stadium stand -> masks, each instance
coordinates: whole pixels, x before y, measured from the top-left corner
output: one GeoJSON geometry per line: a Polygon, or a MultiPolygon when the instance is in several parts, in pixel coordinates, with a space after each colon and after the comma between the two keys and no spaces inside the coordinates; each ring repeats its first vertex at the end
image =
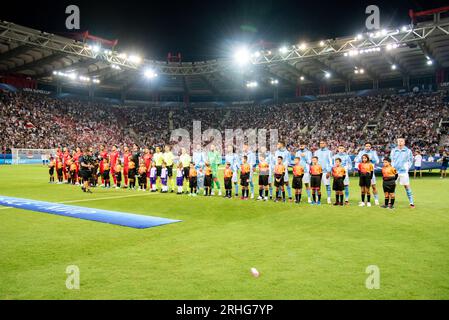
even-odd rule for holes
{"type": "Polygon", "coordinates": [[[371,141],[380,154],[388,152],[391,143],[399,136],[404,136],[412,148],[426,154],[437,152],[442,134],[439,124],[441,119],[449,116],[449,106],[445,99],[446,93],[395,95],[345,98],[333,100],[263,106],[257,105],[236,108],[184,109],[157,109],[149,107],[119,106],[77,100],[57,99],[31,93],[0,93],[0,134],[2,138],[2,149],[19,148],[53,148],[59,146],[66,146],[70,148],[104,144],[109,145],[129,145],[134,142],[151,147],[169,143],[171,128],[184,128],[191,132],[193,120],[201,121],[203,130],[213,128],[220,130],[257,128],[278,129],[280,138],[286,141],[290,149],[297,149],[301,140],[306,141],[312,148],[318,145],[319,140],[327,140],[332,149],[343,143],[353,155],[365,141],[371,141]],[[378,122],[374,128],[367,129],[367,123],[378,122]]]}

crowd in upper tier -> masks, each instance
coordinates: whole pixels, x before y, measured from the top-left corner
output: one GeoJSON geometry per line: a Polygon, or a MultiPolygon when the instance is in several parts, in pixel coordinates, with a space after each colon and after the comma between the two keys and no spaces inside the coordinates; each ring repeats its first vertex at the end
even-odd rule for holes
{"type": "Polygon", "coordinates": [[[439,124],[440,120],[449,117],[449,106],[445,99],[445,93],[355,97],[332,100],[264,106],[260,105],[203,109],[187,108],[170,109],[132,106],[119,106],[78,100],[56,99],[43,95],[27,93],[11,93],[1,92],[0,97],[0,146],[3,150],[13,148],[53,148],[60,146],[75,147],[137,143],[148,146],[164,145],[169,142],[171,129],[184,128],[191,132],[193,120],[201,121],[202,129],[214,128],[224,132],[225,129],[278,129],[280,138],[285,141],[288,148],[297,149],[300,140],[307,141],[312,150],[320,140],[327,140],[332,150],[342,143],[353,155],[365,141],[370,141],[380,154],[388,153],[391,141],[400,136],[405,137],[409,146],[414,150],[420,150],[423,155],[437,153],[441,135],[448,132],[440,132],[439,124]],[[375,124],[371,127],[365,127],[369,123],[375,124]]]}

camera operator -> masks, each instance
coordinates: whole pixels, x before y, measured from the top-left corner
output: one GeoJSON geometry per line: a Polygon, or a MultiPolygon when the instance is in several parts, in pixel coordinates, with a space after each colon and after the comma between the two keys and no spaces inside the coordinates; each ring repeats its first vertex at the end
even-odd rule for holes
{"type": "Polygon", "coordinates": [[[98,175],[100,162],[102,159],[99,152],[94,150],[91,146],[89,149],[92,155],[92,163],[93,167],[91,171],[91,185],[94,187],[96,187],[98,183],[98,175]]]}
{"type": "Polygon", "coordinates": [[[82,188],[83,192],[92,193],[90,189],[89,190],[90,185],[90,181],[92,177],[92,173],[94,168],[94,160],[91,147],[90,149],[85,149],[84,154],[79,158],[80,170],[79,172],[83,182],[82,188]]]}

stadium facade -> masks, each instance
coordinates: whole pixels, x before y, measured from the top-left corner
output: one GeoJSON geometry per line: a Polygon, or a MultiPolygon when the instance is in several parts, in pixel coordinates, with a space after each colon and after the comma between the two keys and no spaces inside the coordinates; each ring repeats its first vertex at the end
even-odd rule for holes
{"type": "Polygon", "coordinates": [[[149,60],[131,53],[122,52],[108,42],[98,38],[94,42],[88,36],[80,41],[36,30],[4,21],[0,21],[0,82],[56,94],[60,97],[76,95],[88,99],[100,99],[129,104],[186,104],[202,102],[258,101],[303,100],[330,95],[342,95],[391,89],[405,91],[444,88],[448,83],[447,69],[449,65],[449,26],[448,7],[424,12],[410,14],[412,21],[410,25],[400,26],[350,36],[274,48],[252,48],[242,53],[239,59],[246,60],[244,65],[233,57],[197,62],[181,62],[179,58],[162,61],[149,60]]]}

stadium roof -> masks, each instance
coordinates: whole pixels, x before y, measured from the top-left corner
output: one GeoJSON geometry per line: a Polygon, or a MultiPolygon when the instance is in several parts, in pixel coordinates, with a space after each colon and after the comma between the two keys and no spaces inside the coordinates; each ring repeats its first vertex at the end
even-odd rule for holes
{"type": "Polygon", "coordinates": [[[22,74],[37,79],[40,83],[60,84],[66,87],[85,87],[95,79],[95,86],[104,90],[122,92],[152,92],[194,95],[221,96],[244,93],[248,81],[258,81],[258,90],[272,90],[273,83],[280,89],[294,89],[299,85],[309,85],[350,86],[357,83],[386,81],[434,75],[437,69],[449,67],[449,18],[442,18],[436,13],[432,21],[374,32],[279,48],[257,50],[252,49],[248,57],[247,66],[237,65],[233,57],[199,62],[171,62],[150,60],[113,50],[105,49],[93,44],[89,44],[6,22],[0,20],[0,74],[22,74]],[[143,77],[145,70],[149,70],[158,75],[157,80],[151,81],[143,77]],[[76,82],[72,76],[76,73],[76,82]]]}

